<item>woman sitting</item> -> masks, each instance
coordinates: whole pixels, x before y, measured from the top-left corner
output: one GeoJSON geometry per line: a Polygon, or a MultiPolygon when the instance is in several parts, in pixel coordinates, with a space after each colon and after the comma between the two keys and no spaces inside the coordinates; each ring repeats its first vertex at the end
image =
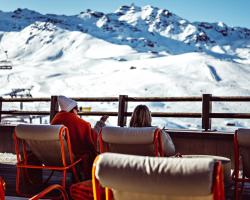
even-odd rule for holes
{"type": "MultiPolygon", "coordinates": [[[[153,126],[151,124],[152,120],[151,113],[146,105],[138,105],[134,110],[132,114],[132,115],[129,126],[132,127],[149,127],[153,126]]],[[[161,131],[162,135],[163,147],[164,155],[167,156],[171,156],[175,155],[175,147],[169,134],[163,130],[161,131]]]]}

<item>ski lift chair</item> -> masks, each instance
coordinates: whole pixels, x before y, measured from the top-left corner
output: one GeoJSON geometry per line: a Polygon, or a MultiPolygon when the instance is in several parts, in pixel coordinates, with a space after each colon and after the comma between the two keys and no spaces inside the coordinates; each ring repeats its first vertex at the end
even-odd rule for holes
{"type": "Polygon", "coordinates": [[[9,61],[5,60],[1,60],[0,63],[0,69],[12,69],[12,63],[9,61]]]}
{"type": "Polygon", "coordinates": [[[110,152],[128,154],[136,155],[153,156],[164,156],[161,134],[161,130],[159,128],[153,127],[127,128],[129,127],[103,127],[99,136],[100,150],[101,153],[106,152],[110,152]]]}
{"type": "Polygon", "coordinates": [[[96,200],[101,200],[101,188],[104,187],[105,191],[106,200],[125,200],[129,199],[152,200],[202,200],[206,200],[210,199],[217,200],[225,200],[223,178],[221,162],[216,162],[212,159],[208,158],[186,158],[152,157],[129,155],[110,153],[105,153],[98,156],[93,164],[92,175],[94,198],[96,200]]]}
{"type": "Polygon", "coordinates": [[[12,63],[9,59],[8,61],[8,52],[6,51],[4,51],[6,59],[2,60],[0,60],[0,69],[12,69],[13,64],[12,63]]]}
{"type": "Polygon", "coordinates": [[[246,182],[250,182],[250,129],[239,129],[235,131],[234,138],[234,150],[235,168],[233,174],[233,179],[235,182],[235,200],[239,199],[239,183],[242,183],[240,192],[242,193],[244,187],[244,183],[246,182]],[[241,179],[239,175],[240,173],[240,168],[242,168],[242,176],[241,179]]]}
{"type": "Polygon", "coordinates": [[[45,186],[53,175],[54,171],[58,171],[63,173],[61,180],[61,184],[64,189],[66,186],[66,176],[68,171],[71,170],[76,181],[79,181],[75,166],[82,160],[81,159],[75,160],[72,152],[69,134],[67,127],[60,125],[41,125],[19,124],[15,129],[14,136],[15,146],[17,158],[17,162],[16,166],[17,170],[16,186],[16,190],[17,194],[27,196],[24,192],[21,191],[21,179],[25,178],[23,182],[28,183],[32,185],[40,185],[45,186]],[[41,181],[38,183],[32,179],[32,171],[34,174],[34,170],[47,170],[51,172],[46,181],[43,181],[43,177],[41,174],[41,181]],[[34,158],[37,158],[38,162],[34,158]]]}

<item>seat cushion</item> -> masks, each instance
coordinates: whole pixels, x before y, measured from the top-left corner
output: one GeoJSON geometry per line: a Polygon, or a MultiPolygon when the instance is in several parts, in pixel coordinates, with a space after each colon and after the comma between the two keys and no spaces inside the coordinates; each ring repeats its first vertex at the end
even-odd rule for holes
{"type": "Polygon", "coordinates": [[[224,179],[225,185],[230,185],[231,183],[231,160],[229,158],[220,156],[212,155],[182,155],[183,158],[210,158],[215,160],[216,161],[221,161],[223,169],[224,179]]]}
{"type": "Polygon", "coordinates": [[[103,141],[107,143],[122,144],[148,144],[153,143],[154,139],[154,133],[156,129],[156,127],[146,127],[134,128],[114,127],[104,127],[102,130],[102,137],[103,141]]]}
{"type": "Polygon", "coordinates": [[[15,129],[16,135],[18,138],[27,140],[31,140],[36,139],[34,140],[40,141],[47,140],[45,141],[52,140],[59,140],[59,135],[60,129],[64,126],[62,125],[36,125],[18,124],[15,129]]]}
{"type": "Polygon", "coordinates": [[[101,154],[97,162],[96,171],[96,176],[102,186],[112,188],[118,191],[120,190],[129,192],[144,193],[167,195],[200,196],[210,195],[212,186],[214,164],[214,160],[210,158],[166,158],[126,155],[109,153],[101,154]]]}

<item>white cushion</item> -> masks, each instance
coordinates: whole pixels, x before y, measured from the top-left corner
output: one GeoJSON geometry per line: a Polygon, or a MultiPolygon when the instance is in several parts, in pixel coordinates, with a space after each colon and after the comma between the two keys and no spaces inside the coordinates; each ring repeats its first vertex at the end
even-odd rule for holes
{"type": "Polygon", "coordinates": [[[118,191],[122,191],[138,193],[145,193],[166,195],[193,196],[205,196],[211,194],[212,182],[213,178],[214,160],[209,158],[163,158],[155,157],[137,156],[120,154],[110,153],[103,153],[99,157],[96,168],[96,176],[102,186],[111,188],[118,191]]]}
{"type": "Polygon", "coordinates": [[[137,128],[117,127],[104,127],[102,130],[102,138],[104,142],[108,143],[112,143],[117,144],[115,143],[122,144],[149,144],[153,143],[154,139],[154,133],[156,129],[156,127],[143,127],[137,128]]]}
{"type": "Polygon", "coordinates": [[[60,129],[64,126],[62,125],[40,125],[22,124],[18,124],[15,129],[17,137],[21,139],[29,140],[33,140],[33,139],[42,141],[43,140],[47,140],[45,141],[52,140],[59,140],[59,135],[60,129]]]}

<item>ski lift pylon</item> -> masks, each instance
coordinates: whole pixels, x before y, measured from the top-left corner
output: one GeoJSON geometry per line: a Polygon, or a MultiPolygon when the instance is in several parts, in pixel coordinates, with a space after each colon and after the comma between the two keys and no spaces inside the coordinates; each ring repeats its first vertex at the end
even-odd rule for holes
{"type": "MultiPolygon", "coordinates": [[[[3,50],[5,54],[6,59],[2,60],[0,60],[0,69],[2,69],[7,70],[5,69],[10,70],[11,70],[13,65],[11,61],[9,60],[8,55],[8,51],[7,50],[3,50]]],[[[2,46],[1,49],[3,49],[2,46]]]]}

